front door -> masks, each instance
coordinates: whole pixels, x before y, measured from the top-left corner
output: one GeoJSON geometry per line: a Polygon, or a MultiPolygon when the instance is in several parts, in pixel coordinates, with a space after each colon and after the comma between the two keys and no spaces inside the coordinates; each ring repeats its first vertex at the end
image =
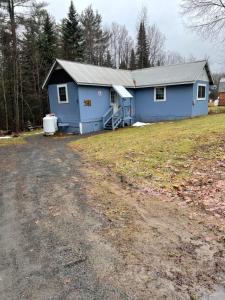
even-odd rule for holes
{"type": "Polygon", "coordinates": [[[119,107],[119,98],[117,93],[113,90],[111,90],[110,100],[110,104],[113,108],[113,112],[114,114],[118,111],[119,107]]]}

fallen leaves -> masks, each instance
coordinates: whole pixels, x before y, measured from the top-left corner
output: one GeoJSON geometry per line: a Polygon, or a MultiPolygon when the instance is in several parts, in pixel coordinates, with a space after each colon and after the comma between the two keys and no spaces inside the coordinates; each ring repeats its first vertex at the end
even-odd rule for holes
{"type": "Polygon", "coordinates": [[[189,205],[195,205],[203,209],[207,212],[217,217],[225,217],[225,161],[219,160],[206,163],[206,160],[197,159],[196,156],[193,162],[192,160],[192,166],[193,170],[191,179],[186,180],[182,185],[173,185],[174,193],[174,198],[178,198],[184,202],[189,205]]]}

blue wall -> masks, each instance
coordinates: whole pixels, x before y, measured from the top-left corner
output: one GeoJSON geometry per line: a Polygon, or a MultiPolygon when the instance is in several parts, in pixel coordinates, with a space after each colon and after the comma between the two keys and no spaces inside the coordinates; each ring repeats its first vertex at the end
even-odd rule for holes
{"type": "Polygon", "coordinates": [[[68,82],[70,83],[67,83],[68,93],[69,103],[58,103],[57,85],[49,85],[48,88],[49,99],[50,105],[51,113],[53,113],[57,116],[58,120],[58,122],[65,123],[69,123],[69,127],[65,131],[72,132],[79,132],[80,113],[79,110],[78,92],[78,88],[76,84],[72,82],[68,82]]]}
{"type": "Polygon", "coordinates": [[[194,116],[207,115],[208,113],[208,108],[209,90],[209,83],[205,81],[196,81],[195,85],[194,83],[193,95],[193,99],[192,114],[193,118],[194,116]],[[206,100],[197,100],[198,86],[198,84],[206,84],[206,100]]]}
{"type": "MultiPolygon", "coordinates": [[[[206,115],[208,112],[208,96],[209,86],[208,82],[198,81],[194,84],[171,86],[167,86],[166,91],[166,101],[156,102],[154,100],[154,88],[132,89],[128,89],[134,97],[132,100],[132,111],[131,111],[133,118],[132,122],[137,121],[147,122],[178,119],[201,115],[206,115]],[[206,94],[206,100],[197,100],[197,89],[198,83],[203,83],[207,85],[206,94]]],[[[49,85],[48,89],[51,112],[56,114],[59,122],[65,123],[69,123],[69,127],[67,128],[67,132],[76,132],[87,133],[102,130],[103,128],[102,119],[103,115],[107,112],[110,106],[110,87],[77,86],[74,82],[67,83],[68,91],[69,103],[58,104],[57,88],[56,84],[49,85]],[[85,106],[84,100],[91,100],[91,106],[85,106]]],[[[130,104],[130,100],[126,100],[123,102],[125,106],[130,104]]]]}
{"type": "Polygon", "coordinates": [[[79,86],[78,89],[79,100],[80,110],[80,120],[82,128],[82,133],[86,133],[94,131],[98,131],[103,129],[102,116],[109,110],[110,104],[110,88],[104,87],[83,86],[79,86]],[[84,103],[85,100],[91,100],[91,106],[85,106],[84,103]]]}
{"type": "Polygon", "coordinates": [[[166,86],[166,101],[156,102],[154,100],[154,88],[147,88],[136,90],[135,95],[135,115],[136,121],[140,121],[144,122],[166,120],[179,119],[184,118],[191,117],[192,113],[193,86],[194,85],[180,85],[178,86],[166,86]]]}
{"type": "Polygon", "coordinates": [[[133,124],[135,120],[135,90],[133,89],[128,89],[129,93],[134,97],[130,99],[124,99],[119,96],[118,95],[119,102],[119,104],[122,108],[123,106],[124,114],[124,123],[125,127],[127,125],[129,126],[133,124]]]}

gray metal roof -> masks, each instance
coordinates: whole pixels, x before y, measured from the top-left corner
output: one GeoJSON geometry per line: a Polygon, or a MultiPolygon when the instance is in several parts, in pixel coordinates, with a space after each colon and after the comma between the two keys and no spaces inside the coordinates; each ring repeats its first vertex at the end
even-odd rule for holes
{"type": "Polygon", "coordinates": [[[134,85],[130,72],[131,71],[113,69],[111,68],[97,66],[61,60],[56,60],[62,68],[79,84],[101,85],[105,86],[112,85],[120,85],[128,87],[133,87],[134,85]]]}
{"type": "Polygon", "coordinates": [[[91,65],[57,59],[49,73],[43,85],[45,87],[55,67],[59,64],[72,78],[76,82],[81,85],[88,85],[105,86],[120,85],[126,87],[142,87],[162,85],[185,84],[194,82],[200,78],[203,71],[205,68],[208,75],[210,83],[212,84],[213,80],[206,60],[190,63],[173,65],[156,67],[132,71],[115,69],[91,65]]]}
{"type": "Polygon", "coordinates": [[[138,87],[152,85],[152,86],[172,84],[182,84],[194,82],[199,79],[207,63],[206,61],[200,61],[198,62],[190,63],[173,65],[163,66],[145,69],[133,71],[132,73],[138,87]]]}
{"type": "Polygon", "coordinates": [[[225,92],[225,78],[221,78],[219,85],[219,93],[221,93],[225,92]]]}

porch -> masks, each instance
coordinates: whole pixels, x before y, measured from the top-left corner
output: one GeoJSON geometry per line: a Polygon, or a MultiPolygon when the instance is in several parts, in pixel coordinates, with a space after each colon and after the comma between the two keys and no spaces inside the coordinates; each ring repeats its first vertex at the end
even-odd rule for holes
{"type": "Polygon", "coordinates": [[[107,112],[103,115],[103,128],[106,130],[114,130],[119,127],[130,126],[132,125],[134,116],[133,113],[134,113],[132,107],[133,96],[125,87],[116,85],[113,85],[111,90],[110,93],[110,107],[107,112]]]}

